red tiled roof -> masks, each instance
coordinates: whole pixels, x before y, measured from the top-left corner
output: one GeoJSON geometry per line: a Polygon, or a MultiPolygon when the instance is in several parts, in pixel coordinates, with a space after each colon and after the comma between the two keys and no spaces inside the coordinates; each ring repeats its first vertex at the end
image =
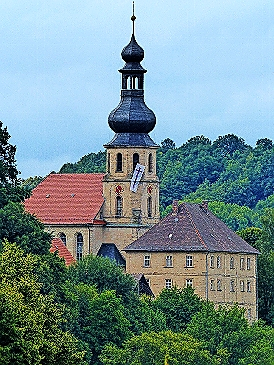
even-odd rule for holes
{"type": "Polygon", "coordinates": [[[60,238],[55,238],[52,240],[52,244],[50,250],[51,253],[58,251],[58,256],[62,258],[64,258],[66,265],[68,266],[71,264],[76,262],[76,261],[69,251],[60,238]]]}
{"type": "Polygon", "coordinates": [[[33,214],[45,224],[83,224],[87,223],[100,224],[105,224],[101,219],[94,220],[99,211],[103,203],[103,188],[102,181],[104,174],[97,174],[50,174],[34,189],[30,198],[25,201],[25,207],[27,211],[33,214]]]}
{"type": "Polygon", "coordinates": [[[170,214],[160,222],[153,227],[138,239],[126,247],[125,251],[197,251],[216,252],[253,253],[257,254],[260,253],[246,242],[234,232],[223,222],[208,210],[198,204],[182,203],[179,207],[177,214],[170,214]]]}

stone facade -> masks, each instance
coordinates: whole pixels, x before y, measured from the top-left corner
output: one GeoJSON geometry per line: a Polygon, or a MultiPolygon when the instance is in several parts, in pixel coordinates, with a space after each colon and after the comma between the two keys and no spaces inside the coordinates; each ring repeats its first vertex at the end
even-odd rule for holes
{"type": "Polygon", "coordinates": [[[212,301],[217,305],[221,305],[237,303],[246,309],[246,315],[250,321],[257,319],[257,292],[256,288],[257,278],[256,269],[257,265],[256,260],[256,255],[252,254],[233,254],[221,252],[208,253],[200,252],[139,252],[135,252],[129,251],[127,259],[127,272],[131,273],[142,272],[148,281],[151,288],[154,294],[158,295],[163,288],[169,288],[173,286],[182,288],[188,285],[192,286],[200,297],[212,301]]]}

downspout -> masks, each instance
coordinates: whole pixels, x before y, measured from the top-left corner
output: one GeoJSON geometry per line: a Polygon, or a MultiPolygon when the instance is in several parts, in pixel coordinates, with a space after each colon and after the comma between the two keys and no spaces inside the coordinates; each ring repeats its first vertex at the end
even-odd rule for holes
{"type": "Polygon", "coordinates": [[[90,227],[88,224],[88,248],[89,256],[91,253],[91,249],[90,234],[90,227]]]}
{"type": "Polygon", "coordinates": [[[208,300],[208,258],[209,252],[207,252],[206,257],[206,289],[205,294],[207,302],[208,300]]]}

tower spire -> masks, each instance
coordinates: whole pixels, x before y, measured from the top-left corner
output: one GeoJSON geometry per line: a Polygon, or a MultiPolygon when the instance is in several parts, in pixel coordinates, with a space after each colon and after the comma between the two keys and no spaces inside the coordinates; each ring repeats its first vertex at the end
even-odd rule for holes
{"type": "Polygon", "coordinates": [[[136,18],[135,13],[135,4],[133,0],[133,14],[131,18],[131,19],[133,23],[133,33],[131,34],[135,35],[135,22],[136,18]]]}

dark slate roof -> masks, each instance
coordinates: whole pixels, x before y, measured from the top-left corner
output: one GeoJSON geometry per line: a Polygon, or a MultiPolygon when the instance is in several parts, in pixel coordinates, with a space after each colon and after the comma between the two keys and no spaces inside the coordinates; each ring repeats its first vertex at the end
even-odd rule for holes
{"type": "Polygon", "coordinates": [[[112,260],[113,261],[115,261],[118,266],[124,266],[125,268],[126,262],[125,260],[119,251],[114,243],[108,243],[110,244],[104,243],[103,242],[97,254],[97,256],[106,257],[112,260]]]}
{"type": "Polygon", "coordinates": [[[134,274],[131,274],[137,283],[138,285],[138,294],[141,295],[147,295],[153,297],[154,297],[154,295],[144,275],[145,274],[140,273],[136,274],[132,273],[134,274]]]}
{"type": "Polygon", "coordinates": [[[126,62],[140,62],[143,60],[144,56],[144,51],[143,49],[137,42],[133,33],[130,41],[128,45],[124,47],[121,53],[122,59],[126,62]]]}
{"type": "Polygon", "coordinates": [[[131,146],[138,147],[159,147],[151,138],[148,134],[144,133],[116,133],[112,140],[107,144],[103,146],[106,147],[112,147],[110,146],[117,147],[121,146],[125,147],[129,147],[131,146]]]}
{"type": "Polygon", "coordinates": [[[171,213],[160,222],[153,227],[138,239],[129,245],[123,250],[128,251],[194,251],[217,252],[244,253],[249,253],[258,254],[259,252],[247,243],[229,228],[218,218],[200,204],[182,203],[178,208],[178,214],[171,213]]]}
{"type": "Polygon", "coordinates": [[[156,122],[156,118],[154,112],[148,108],[144,101],[144,90],[135,89],[133,90],[121,90],[121,100],[118,106],[109,114],[108,121],[110,128],[116,133],[148,133],[152,131],[155,126],[156,122]]]}

